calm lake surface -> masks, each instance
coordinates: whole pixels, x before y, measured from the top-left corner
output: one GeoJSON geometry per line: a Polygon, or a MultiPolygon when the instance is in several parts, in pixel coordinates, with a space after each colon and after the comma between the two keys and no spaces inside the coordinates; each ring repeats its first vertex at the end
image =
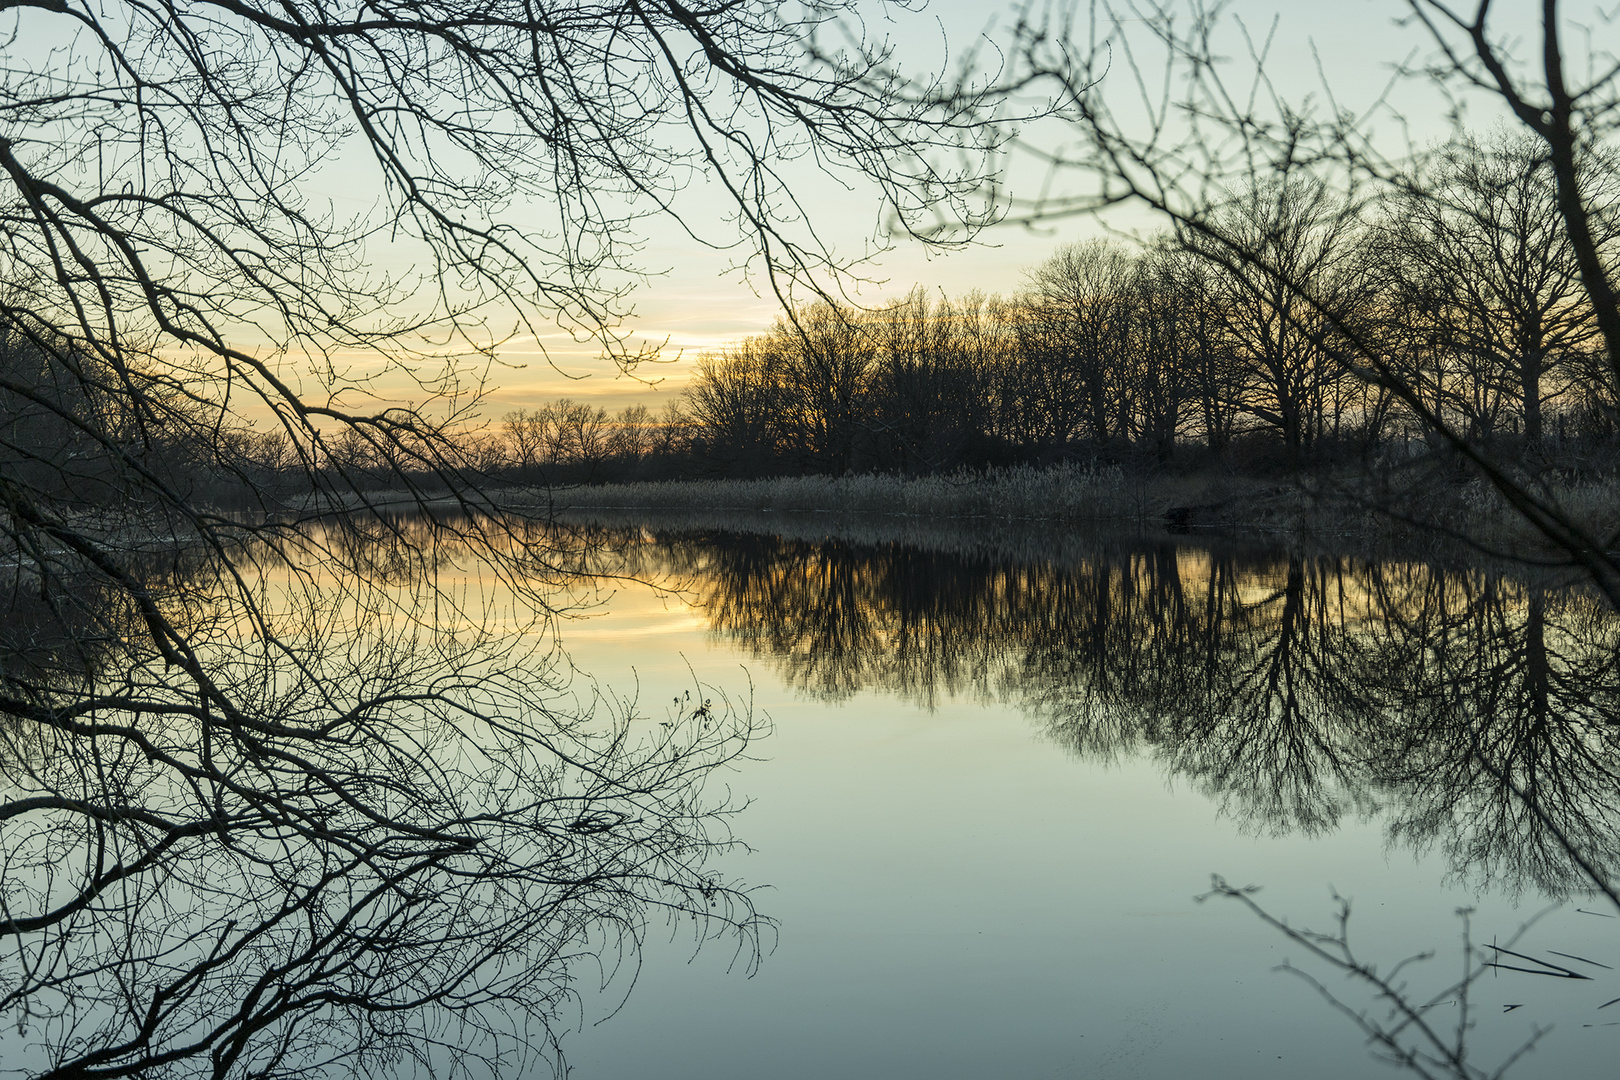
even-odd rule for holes
{"type": "MultiPolygon", "coordinates": [[[[1370,1056],[1363,1034],[1302,978],[1275,969],[1290,960],[1355,1009],[1383,1019],[1388,1007],[1230,898],[1197,899],[1218,873],[1291,925],[1336,931],[1336,894],[1352,900],[1349,936],[1358,956],[1386,973],[1405,956],[1434,952],[1396,978],[1421,1003],[1462,974],[1464,907],[1476,946],[1508,945],[1528,960],[1480,947],[1475,957],[1502,962],[1473,986],[1469,1059],[1489,1072],[1538,1029],[1553,1027],[1510,1076],[1602,1075],[1620,1049],[1620,974],[1620,921],[1605,899],[1590,897],[1558,834],[1613,876],[1620,872],[1620,623],[1584,594],[1547,579],[1411,560],[1377,561],[1164,536],[1108,539],[922,537],[915,542],[834,540],[799,522],[783,535],[648,526],[632,537],[599,605],[562,628],[574,664],[655,719],[661,704],[687,692],[749,700],[775,727],[727,781],[750,805],[734,826],[752,851],[727,857],[720,870],[768,888],[757,905],[779,922],[774,949],[748,978],[725,945],[654,939],[631,986],[624,972],[584,1002],[582,1027],[563,1040],[576,1078],[1365,1077],[1395,1074],[1370,1056]]],[[[1458,1000],[1446,995],[1424,1015],[1447,1037],[1460,1022],[1458,1000]]]]}

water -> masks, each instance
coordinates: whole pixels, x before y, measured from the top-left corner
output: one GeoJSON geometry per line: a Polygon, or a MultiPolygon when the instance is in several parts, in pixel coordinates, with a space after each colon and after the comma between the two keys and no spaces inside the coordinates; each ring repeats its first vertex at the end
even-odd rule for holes
{"type": "Polygon", "coordinates": [[[1588,886],[1620,877],[1620,622],[1581,590],[1546,573],[1213,541],[868,525],[782,518],[742,531],[717,522],[544,530],[509,521],[401,519],[366,532],[333,526],[278,554],[245,546],[240,591],[213,561],[151,567],[154,591],[198,654],[216,708],[197,712],[198,678],[156,653],[117,598],[82,589],[67,609],[15,587],[0,644],[8,687],[110,721],[94,728],[43,719],[0,727],[0,899],[9,914],[43,912],[0,970],[0,1069],[27,1076],[75,1055],[128,1063],[184,1043],[233,1056],[231,1075],[258,1075],[282,1060],[330,1075],[544,1077],[559,1006],[574,1077],[1364,1077],[1384,1074],[1366,1039],[1402,1003],[1419,1007],[1384,1050],[1468,1055],[1429,1074],[1479,1076],[1550,1026],[1516,1076],[1595,1075],[1613,1060],[1620,1008],[1616,908],[1588,886]],[[385,1033],[317,999],[326,993],[403,1018],[385,1033]],[[316,1006],[288,1011],[263,986],[308,988],[316,1006]],[[480,561],[462,540],[474,532],[508,556],[480,561]],[[762,963],[753,949],[754,909],[770,917],[762,963]],[[773,725],[735,760],[753,715],[773,725]],[[1260,891],[1209,896],[1213,876],[1260,891]],[[166,1009],[146,1042],[150,1002],[166,1009]]]}
{"type": "MultiPolygon", "coordinates": [[[[771,887],[758,901],[778,922],[776,946],[753,977],[727,970],[731,954],[678,940],[649,947],[633,991],[609,1021],[591,1023],[622,1000],[624,980],[585,1002],[586,1026],[563,1042],[577,1077],[1358,1077],[1385,1075],[1355,1024],[1279,963],[1292,960],[1353,1009],[1386,1016],[1376,998],[1228,897],[1197,901],[1217,872],[1292,925],[1335,931],[1336,894],[1353,899],[1348,931],[1359,956],[1386,972],[1404,956],[1435,951],[1400,977],[1417,1002],[1453,983],[1464,969],[1460,908],[1470,908],[1474,942],[1503,943],[1540,915],[1513,950],[1592,977],[1584,981],[1494,968],[1472,986],[1469,1060],[1492,1068],[1539,1029],[1553,1025],[1515,1075],[1594,1075],[1616,1052],[1620,952],[1608,902],[1591,897],[1550,823],[1600,866],[1615,866],[1615,623],[1588,598],[1554,581],[1406,560],[1375,561],[1151,538],[1102,540],[1011,553],[994,543],[867,544],[817,537],[800,526],[796,538],[652,530],[625,568],[664,589],[624,580],[593,618],[568,625],[563,638],[577,665],[616,688],[637,684],[645,704],[686,692],[748,694],[775,730],[728,782],[752,803],[736,824],[753,853],[727,858],[725,871],[771,887]]],[[[1454,1038],[1459,1006],[1452,993],[1425,1014],[1441,1038],[1454,1038]]],[[[1549,972],[1538,964],[1487,951],[1475,955],[1549,972]]]]}

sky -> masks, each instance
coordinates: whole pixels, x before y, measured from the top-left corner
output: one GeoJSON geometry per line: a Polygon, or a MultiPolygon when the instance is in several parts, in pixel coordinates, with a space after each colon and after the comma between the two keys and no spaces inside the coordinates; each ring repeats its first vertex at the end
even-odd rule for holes
{"type": "MultiPolygon", "coordinates": [[[[781,307],[762,283],[726,270],[735,254],[701,248],[678,230],[655,222],[645,226],[640,262],[649,272],[632,293],[633,313],[623,326],[633,340],[662,345],[661,361],[641,365],[634,377],[624,375],[590,343],[575,342],[564,332],[514,337],[503,343],[484,412],[493,420],[507,411],[566,396],[616,410],[637,402],[659,409],[686,385],[698,355],[768,329],[781,307]]],[[[1059,245],[1112,233],[1151,233],[1154,223],[1139,210],[1126,208],[1105,219],[1081,216],[1029,228],[1005,226],[988,229],[967,249],[941,253],[913,240],[882,238],[879,200],[872,188],[829,183],[823,176],[805,175],[807,204],[839,255],[854,256],[887,242],[843,287],[852,301],[873,306],[921,286],[931,294],[957,296],[971,290],[1006,293],[1017,290],[1025,273],[1050,256],[1059,245]]],[[[1381,95],[1395,62],[1430,52],[1418,30],[1395,25],[1406,6],[1387,0],[1283,4],[1262,0],[1236,0],[1225,9],[1234,70],[1245,69],[1240,24],[1256,42],[1274,34],[1266,66],[1279,92],[1290,101],[1323,100],[1323,84],[1331,85],[1335,104],[1360,112],[1381,95]]],[[[935,0],[917,11],[872,7],[867,29],[889,34],[903,62],[919,73],[949,66],[974,40],[1004,41],[1017,13],[968,0],[935,0]]],[[[1411,125],[1404,134],[1386,112],[1376,119],[1396,137],[1425,142],[1446,133],[1442,104],[1417,86],[1402,86],[1391,99],[1411,125]]],[[[1016,152],[1003,161],[1006,190],[1027,199],[1049,178],[1040,164],[1016,152]]],[[[1027,127],[1021,137],[1027,145],[1053,149],[1073,139],[1073,131],[1049,123],[1027,127]]],[[[705,205],[700,184],[687,195],[688,213],[720,217],[723,205],[705,205]]],[[[1108,75],[1126,101],[1132,91],[1127,65],[1117,62],[1108,75]]]]}

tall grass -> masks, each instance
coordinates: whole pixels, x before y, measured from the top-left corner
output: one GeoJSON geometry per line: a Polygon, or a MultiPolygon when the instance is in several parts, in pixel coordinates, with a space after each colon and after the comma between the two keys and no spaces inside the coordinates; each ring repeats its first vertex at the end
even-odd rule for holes
{"type": "MultiPolygon", "coordinates": [[[[1043,469],[1027,467],[912,478],[890,475],[784,477],[753,480],[671,481],[573,487],[508,489],[495,494],[496,501],[513,509],[543,507],[557,514],[639,513],[696,515],[823,514],[944,522],[1109,524],[1160,527],[1173,518],[1192,527],[1291,535],[1296,538],[1354,537],[1400,541],[1465,537],[1504,553],[1536,554],[1543,544],[1523,520],[1480,482],[1459,483],[1429,469],[1393,484],[1367,475],[1303,476],[1283,481],[1228,475],[1128,476],[1116,466],[1060,465],[1043,469]]],[[[1543,494],[1603,536],[1620,527],[1620,484],[1559,478],[1543,485],[1543,494]]]]}
{"type": "Polygon", "coordinates": [[[882,475],[790,477],[752,480],[676,481],[573,488],[548,492],[548,501],[559,510],[632,509],[648,510],[853,513],[950,518],[987,518],[1001,520],[1140,520],[1156,509],[1144,503],[1142,485],[1128,483],[1118,467],[1092,468],[1067,464],[1045,469],[1023,468],[916,478],[882,475]]]}

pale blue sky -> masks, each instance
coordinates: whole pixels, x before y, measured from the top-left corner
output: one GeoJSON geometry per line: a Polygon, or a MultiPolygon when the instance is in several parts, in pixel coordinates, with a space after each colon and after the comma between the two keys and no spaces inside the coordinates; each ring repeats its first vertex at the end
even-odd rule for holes
{"type": "MultiPolygon", "coordinates": [[[[494,405],[526,404],[562,395],[595,400],[612,407],[639,400],[657,407],[683,385],[697,353],[767,328],[778,311],[774,297],[760,295],[736,274],[722,274],[727,258],[692,247],[673,234],[666,238],[654,235],[645,252],[645,265],[670,272],[650,279],[636,294],[637,314],[628,327],[646,340],[667,341],[668,364],[643,367],[643,376],[664,381],[658,392],[622,377],[584,348],[558,338],[547,342],[551,364],[532,343],[511,342],[503,356],[528,367],[504,373],[494,405]]],[[[1394,62],[1433,51],[1419,31],[1395,25],[1406,5],[1385,0],[1282,4],[1269,0],[1241,0],[1226,8],[1259,41],[1275,28],[1267,65],[1278,91],[1295,102],[1310,94],[1321,100],[1324,75],[1339,106],[1361,111],[1376,99],[1389,80],[1394,62]]],[[[876,304],[921,284],[932,293],[1009,292],[1018,288],[1023,271],[1046,259],[1059,244],[1102,234],[1106,225],[1080,217],[1038,231],[1010,227],[988,230],[974,248],[950,253],[929,252],[916,242],[900,241],[867,264],[866,276],[880,280],[851,290],[856,300],[876,304]]],[[[893,12],[889,23],[869,22],[869,28],[888,26],[914,69],[945,55],[943,39],[950,37],[950,54],[959,56],[970,38],[987,28],[993,40],[1005,32],[1015,15],[969,0],[936,0],[920,13],[893,12]]],[[[879,208],[871,190],[817,192],[832,227],[826,230],[842,252],[858,253],[873,234],[879,208]]],[[[1415,84],[1400,88],[1392,99],[1408,120],[1411,138],[1420,143],[1442,137],[1447,129],[1439,100],[1415,84]]],[[[1013,158],[1008,185],[1017,196],[1032,193],[1043,179],[1040,169],[1013,158]]],[[[1111,226],[1125,231],[1151,229],[1152,221],[1139,212],[1115,213],[1111,226]]],[[[1068,131],[1050,125],[1027,132],[1027,137],[1047,145],[1068,139],[1068,131]]],[[[1242,39],[1234,33],[1229,39],[1234,74],[1245,70],[1242,39]]],[[[1384,114],[1377,122],[1394,144],[1404,138],[1395,119],[1384,114]]],[[[1129,94],[1122,63],[1110,75],[1129,94]]],[[[1474,122],[1491,122],[1483,113],[1474,122]]]]}
{"type": "MultiPolygon", "coordinates": [[[[658,408],[684,385],[698,354],[768,328],[779,312],[778,303],[765,284],[730,269],[738,253],[702,247],[673,225],[648,218],[639,225],[639,265],[648,276],[632,283],[634,312],[624,325],[633,340],[663,345],[666,362],[642,366],[641,378],[662,383],[660,390],[619,374],[591,342],[577,343],[560,330],[510,338],[502,345],[487,415],[561,396],[594,400],[616,408],[638,400],[658,408]]],[[[1283,3],[1278,0],[1235,0],[1224,7],[1224,39],[1235,86],[1245,88],[1249,65],[1241,25],[1257,43],[1276,27],[1265,66],[1279,95],[1292,102],[1322,98],[1325,78],[1339,107],[1359,113],[1381,93],[1396,62],[1433,55],[1433,46],[1418,28],[1395,25],[1407,6],[1400,0],[1338,0],[1332,3],[1283,3]]],[[[1105,223],[1081,216],[1036,229],[991,228],[968,250],[942,253],[898,238],[863,265],[860,280],[845,280],[842,291],[857,303],[876,305],[921,285],[933,295],[1016,291],[1025,272],[1047,258],[1059,244],[1115,231],[1151,232],[1154,224],[1140,211],[1124,210],[1105,223]]],[[[977,0],[935,0],[916,11],[860,0],[869,37],[888,36],[907,72],[918,75],[952,68],[982,39],[1006,44],[1017,9],[977,0]]],[[[831,180],[801,164],[800,191],[807,214],[840,259],[854,258],[884,244],[881,200],[869,185],[831,180]]],[[[367,162],[339,160],[308,179],[304,193],[342,217],[376,208],[367,162]]],[[[1433,93],[1416,84],[1400,87],[1390,100],[1410,122],[1410,137],[1420,145],[1445,135],[1444,109],[1433,93]]],[[[711,196],[715,188],[699,176],[681,194],[683,210],[712,239],[725,240],[727,206],[711,196]]],[[[21,40],[36,61],[68,31],[67,21],[37,11],[21,19],[21,40]]],[[[1016,153],[1006,160],[1005,191],[1027,199],[1047,181],[1043,168],[1016,153]]],[[[1120,51],[1103,85],[1111,104],[1128,119],[1136,89],[1120,51]]],[[[391,246],[379,240],[369,252],[373,269],[409,277],[415,261],[409,245],[391,246]]],[[[1499,17],[1523,19],[1520,54],[1534,57],[1536,8],[1530,0],[1507,0],[1499,17]]],[[[1074,136],[1059,123],[1045,122],[1025,129],[1025,143],[1058,148],[1074,136]]],[[[546,206],[511,208],[513,223],[532,230],[546,227],[546,206]]],[[[1594,15],[1590,32],[1599,49],[1605,48],[1615,29],[1594,15]]],[[[1401,125],[1385,113],[1376,123],[1398,145],[1401,125]]],[[[518,321],[491,312],[490,332],[498,335],[518,321]]],[[[385,365],[373,356],[352,363],[357,375],[385,365]]],[[[1489,107],[1469,117],[1476,128],[1494,122],[1489,107]]],[[[1072,173],[1059,183],[1085,184],[1084,176],[1072,173]]],[[[988,61],[999,55],[993,44],[980,50],[988,61]]],[[[386,379],[381,388],[409,396],[386,379]]],[[[1149,71],[1150,94],[1159,93],[1149,71]]],[[[1086,0],[1072,0],[1084,13],[1086,0]]]]}
{"type": "MultiPolygon", "coordinates": [[[[613,364],[597,357],[594,343],[576,343],[563,331],[511,338],[504,345],[485,414],[495,419],[511,408],[569,395],[615,408],[638,401],[659,408],[684,386],[698,354],[768,328],[780,309],[764,283],[727,271],[737,253],[703,248],[674,226],[645,223],[639,263],[649,274],[633,293],[634,314],[624,326],[635,340],[663,344],[666,362],[642,366],[641,378],[661,383],[658,389],[619,374],[613,364]]],[[[1226,7],[1227,49],[1235,86],[1247,88],[1245,47],[1238,22],[1259,42],[1278,19],[1266,66],[1278,93],[1292,102],[1321,98],[1324,76],[1338,106],[1360,112],[1379,96],[1396,62],[1434,51],[1419,29],[1395,26],[1406,5],[1395,0],[1341,0],[1335,3],[1279,3],[1275,0],[1237,0],[1226,7]]],[[[1024,272],[1048,257],[1059,244],[1115,231],[1150,232],[1154,225],[1140,210],[1117,211],[1106,225],[1092,218],[1072,218],[1038,230],[1005,227],[988,230],[971,249],[941,254],[913,241],[898,240],[863,266],[864,282],[846,281],[846,293],[857,302],[876,305],[922,284],[930,293],[957,296],[973,289],[1005,293],[1017,290],[1024,272]]],[[[1005,42],[1015,11],[969,0],[935,0],[920,12],[872,6],[867,31],[889,34],[909,71],[921,73],[954,64],[980,34],[1005,42]]],[[[804,176],[805,205],[840,257],[859,256],[882,238],[881,208],[875,191],[857,184],[842,186],[814,173],[804,176]]],[[[1402,87],[1391,99],[1410,123],[1409,137],[1421,144],[1445,135],[1444,109],[1433,94],[1416,85],[1402,87]]],[[[1041,168],[1014,154],[1007,163],[1006,187],[1016,196],[1029,197],[1045,179],[1041,168]]],[[[717,224],[725,205],[707,201],[705,184],[695,180],[682,195],[688,215],[726,235],[717,224]]],[[[1117,62],[1104,86],[1124,116],[1134,89],[1125,65],[1117,62]]],[[[1057,147],[1072,136],[1063,126],[1046,123],[1025,130],[1027,142],[1057,147]]],[[[364,209],[353,188],[340,185],[325,194],[338,205],[364,209]]],[[[1395,120],[1385,114],[1376,121],[1393,146],[1403,137],[1395,120]]],[[[378,251],[378,266],[401,261],[403,254],[378,251]]],[[[1477,126],[1492,122],[1488,111],[1471,118],[1477,126]]],[[[1518,3],[1531,19],[1536,5],[1518,3]]]]}

